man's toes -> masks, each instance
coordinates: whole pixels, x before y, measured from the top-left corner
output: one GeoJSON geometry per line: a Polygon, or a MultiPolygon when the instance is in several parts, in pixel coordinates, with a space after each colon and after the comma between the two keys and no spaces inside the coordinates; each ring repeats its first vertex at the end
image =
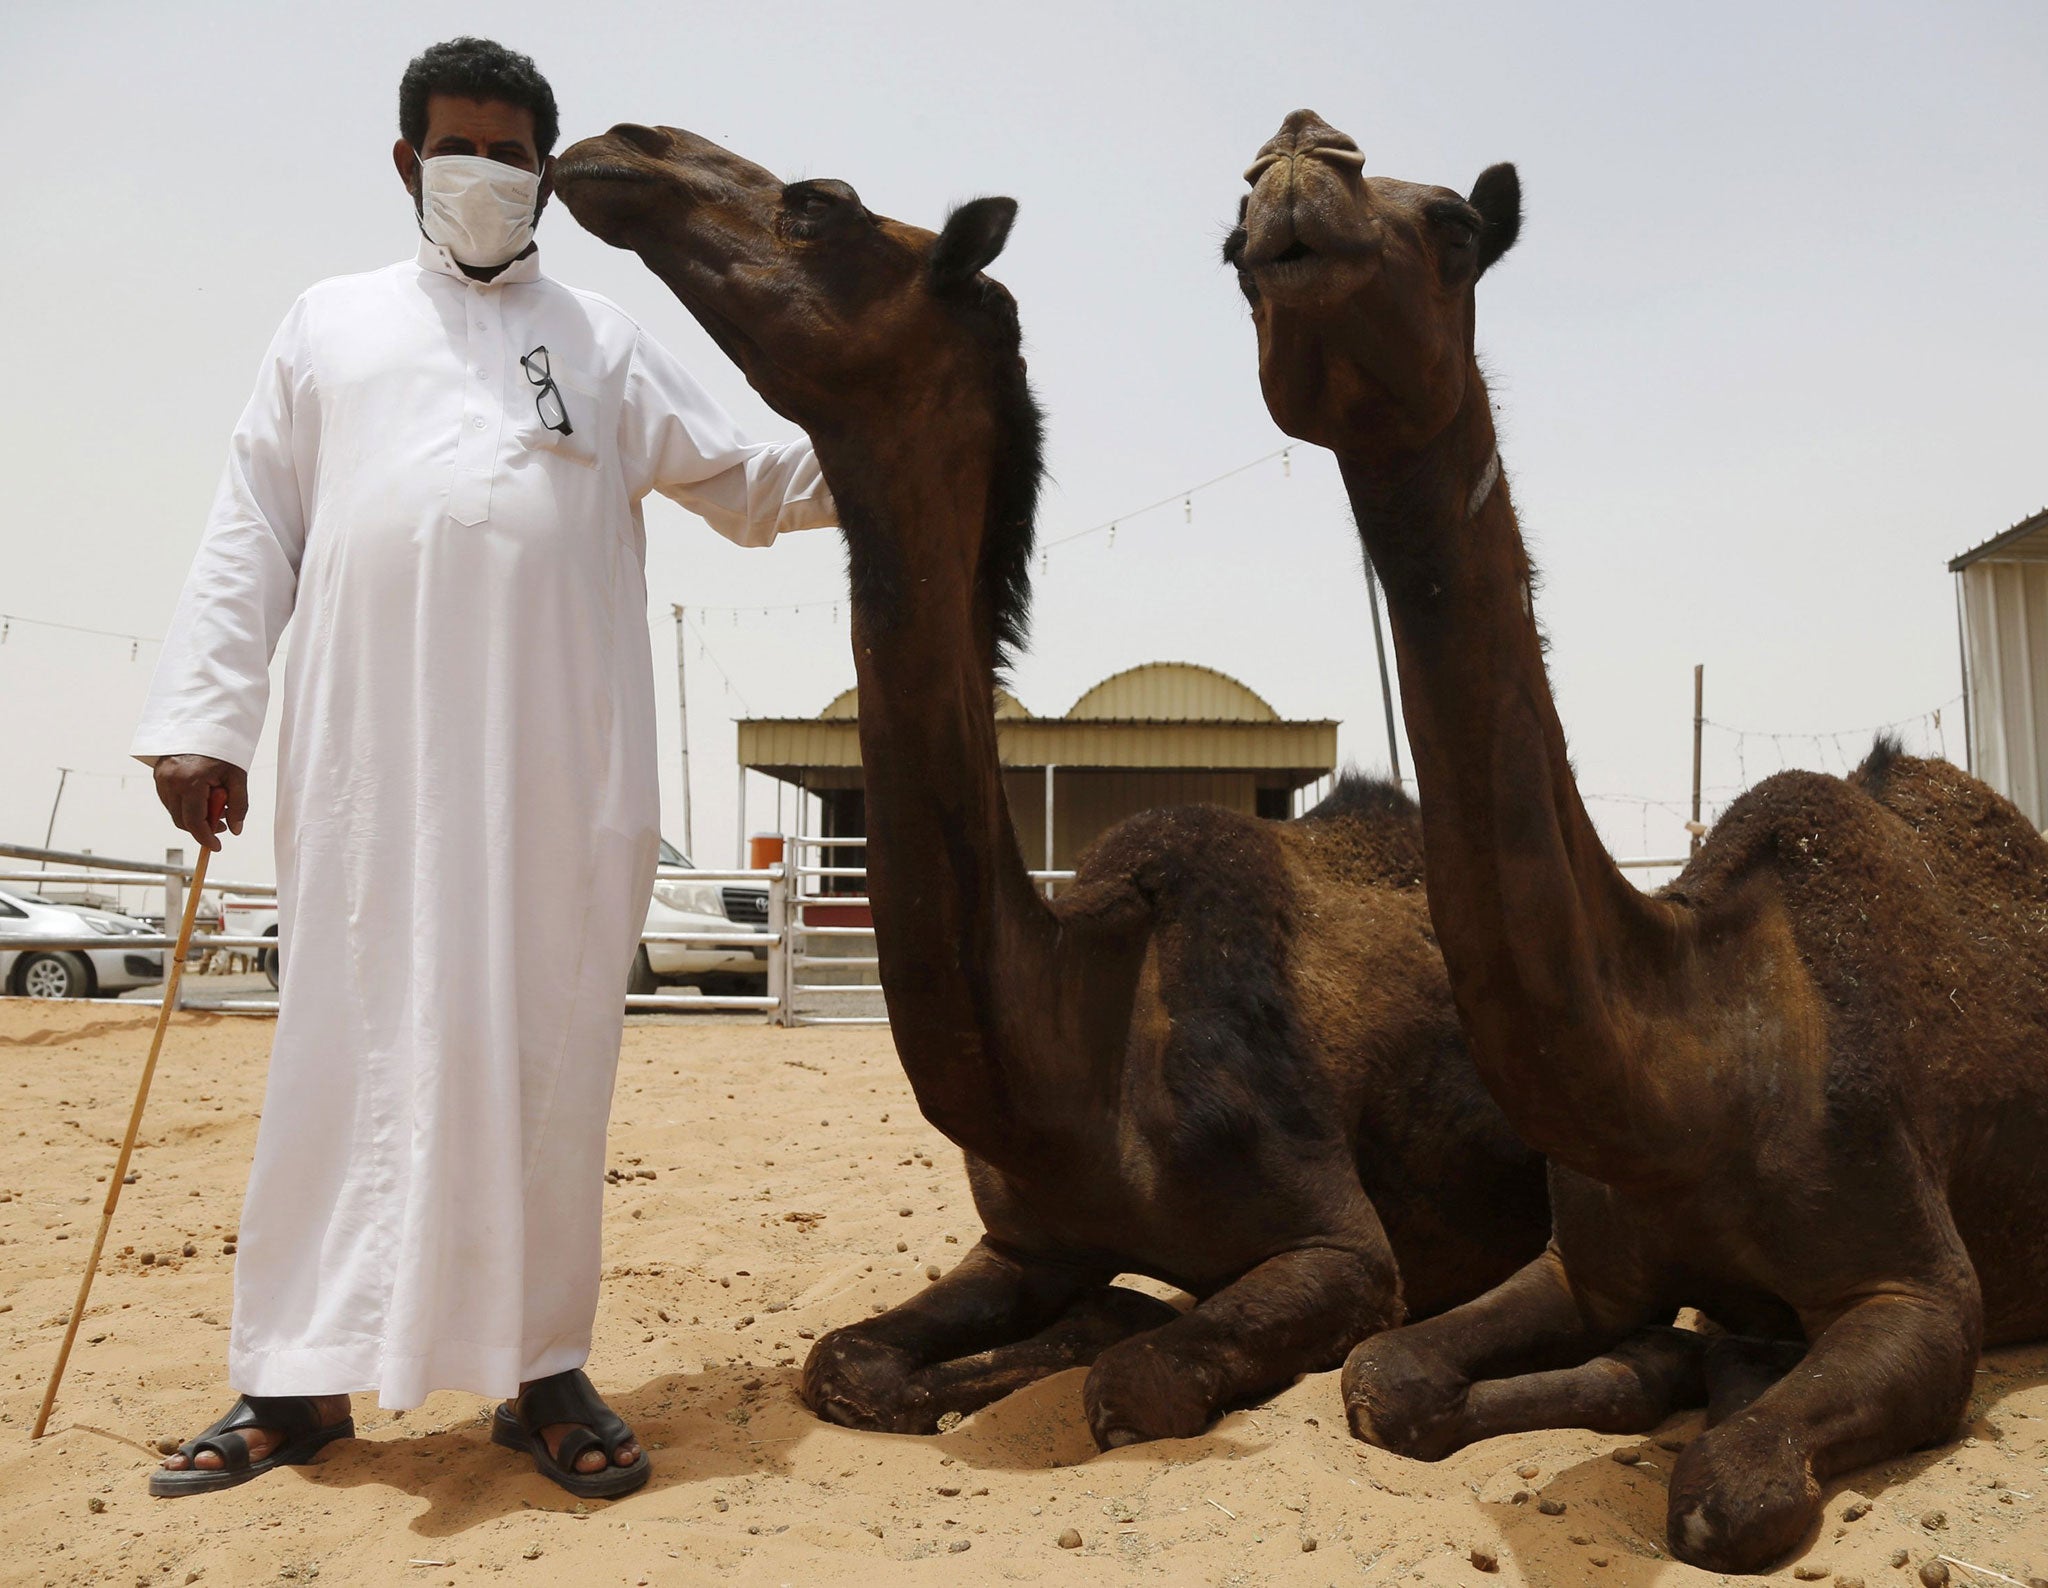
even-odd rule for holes
{"type": "Polygon", "coordinates": [[[602,1449],[590,1449],[580,1454],[575,1463],[575,1471],[588,1474],[602,1471],[608,1464],[602,1449]]]}
{"type": "Polygon", "coordinates": [[[614,1458],[615,1464],[621,1467],[632,1467],[642,1456],[636,1442],[629,1442],[619,1448],[614,1458]]]}

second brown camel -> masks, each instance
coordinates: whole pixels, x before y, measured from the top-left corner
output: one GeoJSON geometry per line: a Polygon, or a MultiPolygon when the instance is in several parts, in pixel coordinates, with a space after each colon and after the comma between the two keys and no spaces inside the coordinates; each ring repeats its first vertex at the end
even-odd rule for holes
{"type": "Polygon", "coordinates": [[[1353,1430],[1376,1445],[1434,1459],[1487,1435],[1556,1425],[1645,1430],[1699,1390],[1694,1334],[1641,1331],[1691,1306],[1731,1333],[1704,1349],[1710,1427],[1677,1458],[1669,1486],[1668,1542],[1683,1561],[1724,1572],[1762,1570],[1811,1535],[1829,1477],[1955,1436],[1981,1347],[2048,1337],[2048,845],[2010,803],[1948,762],[1912,759],[1884,740],[1850,778],[1792,771],[1767,779],[1730,806],[1675,884],[1646,897],[1613,865],[1580,801],[1547,680],[1522,542],[1474,349],[1474,284],[1519,234],[1521,189],[1512,166],[1489,169],[1469,193],[1366,174],[1354,140],[1302,110],[1260,151],[1228,257],[1251,303],[1266,402],[1283,430],[1334,450],[1390,607],[1422,806],[1430,908],[1479,1071],[1522,1135],[1549,1156],[1555,1237],[1546,1253],[1482,1298],[1362,1343],[1343,1381],[1353,1430]]]}
{"type": "Polygon", "coordinates": [[[1041,458],[1040,417],[1027,385],[1014,300],[981,272],[1004,245],[1016,207],[1005,198],[963,204],[938,234],[870,213],[844,182],[785,182],[718,145],[679,129],[623,125],[564,152],[555,185],[577,220],[608,242],[637,250],[777,410],[810,433],[839,508],[848,549],[868,833],[868,881],[883,985],[897,1049],[925,1116],[963,1150],[985,1236],[956,1267],[903,1305],[820,1338],[803,1371],[803,1396],[817,1414],[855,1427],[921,1433],[1048,1373],[1089,1363],[1083,1402],[1100,1446],[1201,1433],[1220,1410],[1337,1364],[1361,1337],[1474,1296],[1538,1252],[1547,1220],[1540,1163],[1510,1132],[1465,1055],[1421,895],[1419,829],[1399,792],[1354,782],[1309,818],[1279,824],[1208,806],[1148,812],[1094,845],[1069,892],[1048,903],[1029,878],[1002,791],[993,700],[1000,662],[1022,635],[1041,458]],[[1125,1272],[1160,1279],[1195,1298],[1185,1311],[1112,1281],[1125,1272]]]}

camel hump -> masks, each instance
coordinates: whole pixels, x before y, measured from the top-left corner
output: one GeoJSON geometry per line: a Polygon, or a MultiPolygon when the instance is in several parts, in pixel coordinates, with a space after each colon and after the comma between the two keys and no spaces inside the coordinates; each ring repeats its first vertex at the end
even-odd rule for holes
{"type": "Polygon", "coordinates": [[[1324,821],[1344,817],[1356,817],[1366,819],[1393,818],[1414,822],[1418,814],[1416,803],[1397,783],[1348,768],[1338,778],[1333,790],[1315,806],[1296,819],[1302,822],[1324,821]]]}

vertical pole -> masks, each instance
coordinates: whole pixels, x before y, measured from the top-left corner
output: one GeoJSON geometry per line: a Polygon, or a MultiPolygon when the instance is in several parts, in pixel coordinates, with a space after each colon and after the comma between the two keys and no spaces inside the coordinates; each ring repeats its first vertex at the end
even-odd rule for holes
{"type": "Polygon", "coordinates": [[[1960,668],[1962,677],[1962,696],[1964,712],[1965,770],[1974,774],[1974,748],[1972,740],[1972,713],[1971,684],[1966,632],[1963,574],[1959,571],[1954,577],[1956,602],[1960,668]]]}
{"type": "MultiPolygon", "coordinates": [[[[170,922],[182,920],[184,907],[185,881],[182,872],[184,864],[184,852],[180,846],[167,848],[165,857],[167,865],[180,869],[165,873],[165,935],[170,935],[170,922]]],[[[183,986],[179,981],[174,1008],[183,1008],[183,986]]],[[[167,962],[165,969],[167,978],[172,975],[173,967],[167,962]]]]}
{"type": "Polygon", "coordinates": [[[736,800],[736,848],[735,869],[748,869],[750,859],[747,843],[746,800],[747,788],[746,767],[743,762],[738,768],[736,800]]]}
{"type": "Polygon", "coordinates": [[[1694,671],[1694,701],[1690,831],[1691,840],[1689,853],[1696,854],[1701,842],[1703,693],[1703,664],[1697,664],[1694,671]]]}
{"type": "Polygon", "coordinates": [[[1380,592],[1376,572],[1368,556],[1365,563],[1375,648],[1382,691],[1389,761],[1394,781],[1397,786],[1403,782],[1397,740],[1392,692],[1385,651],[1380,614],[1380,592]]]}
{"type": "Polygon", "coordinates": [[[794,1025],[791,985],[794,979],[794,962],[798,938],[794,930],[794,916],[789,907],[790,849],[785,842],[783,861],[772,865],[768,891],[769,911],[768,929],[777,938],[769,947],[768,994],[778,1001],[771,1018],[774,1024],[784,1026],[794,1025]]]}
{"type": "MultiPolygon", "coordinates": [[[[68,781],[69,768],[60,767],[60,782],[54,798],[46,828],[44,848],[50,849],[54,833],[54,826],[62,796],[68,781]]],[[[41,864],[41,869],[47,872],[49,863],[46,858],[41,864]]],[[[37,891],[40,897],[41,887],[39,883],[37,891]]]]}
{"type": "MultiPolygon", "coordinates": [[[[1049,763],[1044,769],[1044,870],[1051,871],[1055,868],[1055,781],[1056,767],[1049,763]]],[[[1054,893],[1054,884],[1049,878],[1043,885],[1044,897],[1051,899],[1054,893]]]]}
{"type": "Polygon", "coordinates": [[[683,853],[695,860],[692,827],[692,813],[685,663],[686,652],[685,607],[677,603],[672,608],[675,623],[682,803],[682,821],[683,853]]]}

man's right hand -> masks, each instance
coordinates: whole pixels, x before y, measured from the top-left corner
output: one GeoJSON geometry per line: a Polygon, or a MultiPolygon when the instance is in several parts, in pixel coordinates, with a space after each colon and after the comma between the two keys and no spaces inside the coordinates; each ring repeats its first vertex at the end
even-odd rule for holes
{"type": "Polygon", "coordinates": [[[202,755],[160,756],[154,767],[156,791],[177,827],[192,836],[203,849],[217,852],[222,846],[217,835],[223,828],[239,836],[248,808],[247,775],[243,769],[218,759],[202,755]],[[224,821],[209,814],[217,806],[214,791],[221,790],[225,800],[224,821]]]}

